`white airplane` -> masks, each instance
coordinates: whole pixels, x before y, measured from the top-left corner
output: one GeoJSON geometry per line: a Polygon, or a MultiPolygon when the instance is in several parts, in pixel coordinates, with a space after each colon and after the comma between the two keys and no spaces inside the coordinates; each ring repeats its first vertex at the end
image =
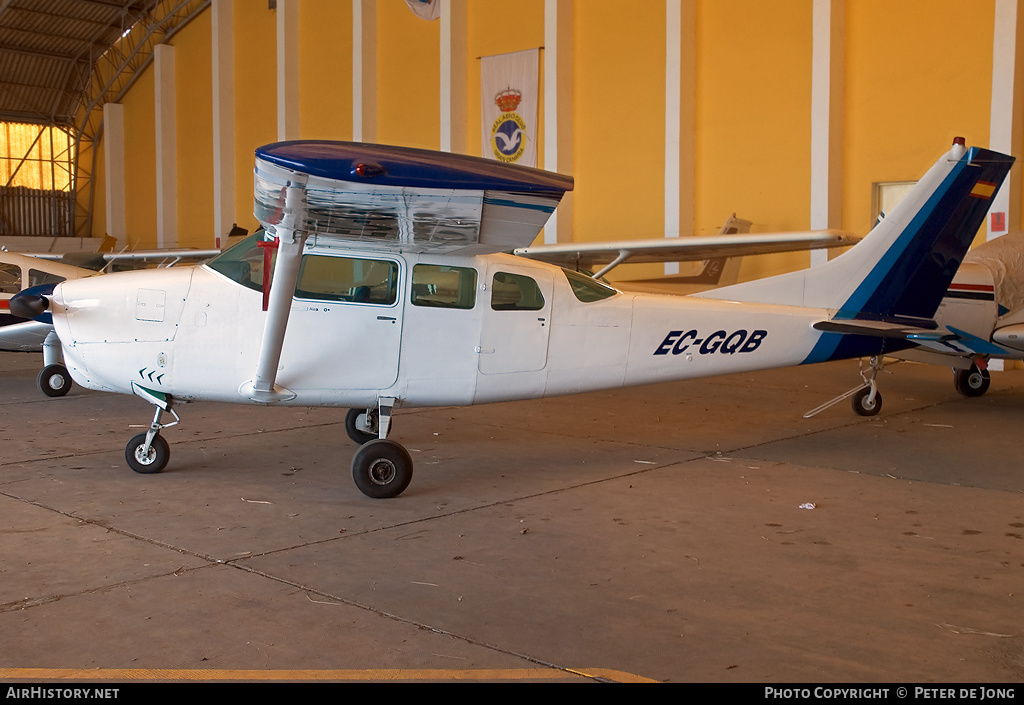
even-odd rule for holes
{"type": "Polygon", "coordinates": [[[27,320],[9,313],[9,300],[21,291],[39,287],[39,291],[49,291],[52,286],[62,281],[95,275],[94,271],[58,262],[54,262],[23,254],[0,251],[0,350],[20,352],[43,352],[43,367],[37,378],[37,384],[42,392],[49,396],[62,396],[71,389],[72,380],[62,362],[59,344],[48,313],[35,320],[27,320]]]}
{"type": "Polygon", "coordinates": [[[21,294],[10,301],[12,312],[29,318],[50,311],[72,377],[86,388],[136,394],[157,407],[149,429],[128,441],[125,460],[137,472],[160,472],[168,463],[169,447],[160,431],[179,422],[173,401],[198,399],[257,404],[349,407],[346,428],[362,444],[351,464],[358,489],[370,497],[395,497],[409,485],[413,469],[410,454],[389,436],[395,407],[466,405],[549,396],[876,355],[911,346],[938,328],[932,319],[1014,158],[964,144],[959,137],[896,209],[863,240],[835,259],[810,269],[683,297],[621,292],[577,271],[501,252],[530,244],[573,181],[569,177],[470,157],[391,147],[310,141],[276,143],[256,150],[255,214],[266,230],[201,266],[116,274],[59,283],[50,295],[21,294]]]}

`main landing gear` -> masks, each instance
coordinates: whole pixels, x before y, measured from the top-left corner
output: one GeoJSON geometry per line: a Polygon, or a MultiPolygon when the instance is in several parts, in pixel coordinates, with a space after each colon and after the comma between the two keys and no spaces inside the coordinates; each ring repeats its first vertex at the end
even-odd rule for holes
{"type": "Polygon", "coordinates": [[[356,486],[368,497],[379,499],[396,497],[408,487],[412,479],[413,465],[410,453],[401,445],[386,438],[390,429],[391,413],[396,400],[392,398],[381,398],[377,409],[350,409],[346,417],[346,430],[350,438],[361,446],[352,459],[352,473],[356,486]]]}
{"type": "Polygon", "coordinates": [[[58,397],[66,395],[72,387],[72,379],[63,361],[59,339],[55,332],[51,330],[43,341],[43,349],[44,367],[37,376],[37,386],[44,395],[51,397],[58,397]]]}
{"type": "Polygon", "coordinates": [[[958,393],[966,397],[978,397],[984,395],[989,389],[991,380],[985,359],[978,359],[973,362],[969,369],[953,369],[954,381],[954,387],[958,393]]]}

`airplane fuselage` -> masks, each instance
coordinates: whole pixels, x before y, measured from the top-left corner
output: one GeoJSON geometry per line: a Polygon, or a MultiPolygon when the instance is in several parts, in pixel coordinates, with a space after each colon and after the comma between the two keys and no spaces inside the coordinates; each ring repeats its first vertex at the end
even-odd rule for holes
{"type": "MultiPolygon", "coordinates": [[[[372,407],[382,395],[408,406],[460,405],[568,394],[803,363],[821,334],[810,327],[829,314],[827,310],[774,305],[738,305],[730,301],[649,294],[626,294],[558,267],[506,255],[468,257],[369,254],[364,251],[306,247],[278,370],[277,384],[295,396],[280,402],[294,405],[372,407]]],[[[132,383],[182,399],[198,398],[243,403],[255,401],[245,392],[257,363],[264,320],[258,258],[249,257],[248,273],[238,276],[238,266],[195,266],[140,273],[129,272],[62,284],[54,293],[52,310],[68,368],[76,381],[87,388],[132,393],[132,383]]]]}

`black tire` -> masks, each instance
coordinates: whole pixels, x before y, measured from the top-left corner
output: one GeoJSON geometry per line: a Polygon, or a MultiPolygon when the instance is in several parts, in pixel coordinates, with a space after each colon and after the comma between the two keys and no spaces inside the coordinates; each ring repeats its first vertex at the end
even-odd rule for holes
{"type": "Polygon", "coordinates": [[[72,380],[65,366],[60,364],[53,364],[43,368],[37,376],[37,386],[44,394],[50,397],[58,397],[66,395],[72,386],[72,380]]]}
{"type": "Polygon", "coordinates": [[[352,461],[352,471],[355,484],[364,495],[377,499],[397,497],[407,488],[412,479],[413,465],[411,457],[406,449],[398,443],[384,439],[376,439],[365,444],[357,451],[352,461]]]}
{"type": "Polygon", "coordinates": [[[977,367],[977,365],[972,365],[971,368],[964,370],[954,370],[954,386],[957,392],[965,397],[978,397],[984,395],[989,389],[991,380],[989,370],[983,370],[977,367]]]}
{"type": "Polygon", "coordinates": [[[345,423],[346,431],[350,439],[361,445],[369,442],[378,439],[377,427],[379,415],[378,411],[374,410],[368,414],[366,409],[351,408],[347,413],[345,423]],[[363,415],[368,415],[368,426],[373,432],[364,431],[357,426],[358,418],[363,415]]]}
{"type": "Polygon", "coordinates": [[[161,472],[166,466],[169,460],[170,454],[169,446],[164,438],[158,434],[153,439],[150,445],[149,452],[146,457],[141,456],[141,451],[146,439],[146,433],[140,433],[132,438],[126,446],[125,455],[127,463],[135,472],[145,474],[153,474],[161,472]]]}
{"type": "Polygon", "coordinates": [[[871,391],[870,387],[866,387],[854,395],[851,400],[852,407],[855,413],[859,415],[868,417],[877,415],[880,411],[882,407],[882,397],[880,393],[876,391],[873,401],[869,402],[868,399],[871,391]]]}

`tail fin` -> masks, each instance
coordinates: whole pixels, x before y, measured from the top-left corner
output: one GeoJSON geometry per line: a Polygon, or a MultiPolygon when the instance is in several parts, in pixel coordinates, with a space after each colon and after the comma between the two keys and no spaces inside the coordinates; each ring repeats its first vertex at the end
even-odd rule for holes
{"type": "Polygon", "coordinates": [[[1015,158],[980,148],[965,149],[962,138],[957,138],[951,150],[940,159],[897,206],[858,244],[836,259],[811,269],[709,292],[708,297],[823,308],[835,311],[834,319],[891,320],[908,321],[931,319],[982,223],[994,196],[1013,163],[1015,158]]]}

